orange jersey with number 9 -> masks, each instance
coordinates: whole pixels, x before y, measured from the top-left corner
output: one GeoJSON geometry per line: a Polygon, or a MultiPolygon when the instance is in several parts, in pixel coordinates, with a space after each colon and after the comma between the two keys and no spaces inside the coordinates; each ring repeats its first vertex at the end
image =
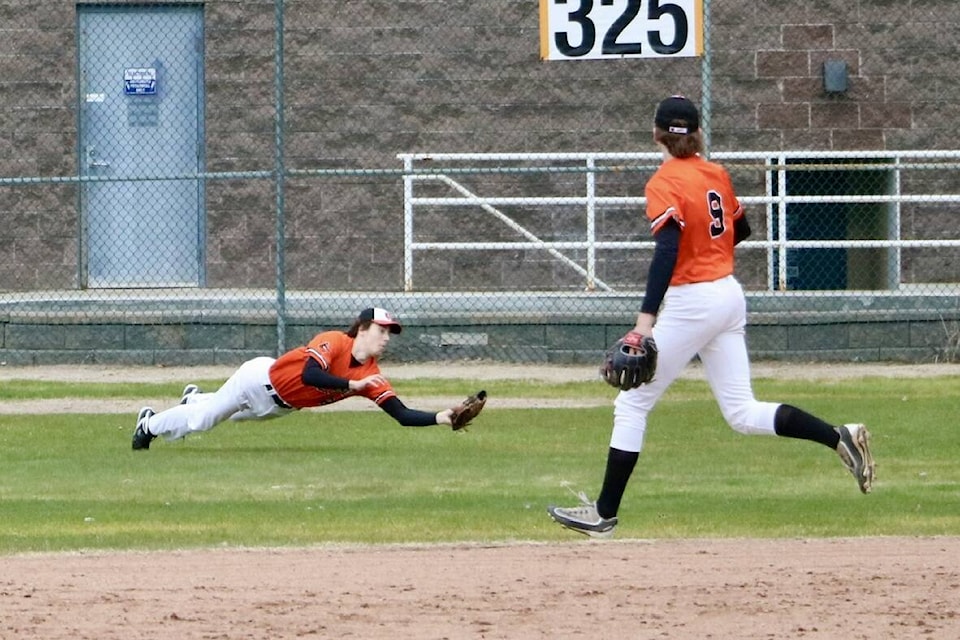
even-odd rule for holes
{"type": "Polygon", "coordinates": [[[678,255],[670,286],[717,280],[732,274],[734,267],[734,220],[744,215],[728,173],[723,167],[698,156],[687,158],[670,158],[661,165],[646,185],[645,194],[647,199],[646,214],[654,234],[670,219],[676,220],[681,229],[678,255]]]}

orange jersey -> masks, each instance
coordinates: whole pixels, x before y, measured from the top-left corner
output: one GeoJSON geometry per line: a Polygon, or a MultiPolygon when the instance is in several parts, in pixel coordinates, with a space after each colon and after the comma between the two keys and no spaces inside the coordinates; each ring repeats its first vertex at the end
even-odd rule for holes
{"type": "Polygon", "coordinates": [[[676,220],[681,229],[678,255],[670,286],[717,280],[732,274],[734,267],[734,220],[742,216],[743,212],[735,193],[728,173],[722,166],[708,161],[699,156],[689,158],[672,158],[663,163],[648,182],[645,189],[647,204],[646,214],[651,224],[651,230],[655,233],[670,219],[676,220]]]}
{"type": "Polygon", "coordinates": [[[276,360],[269,370],[271,383],[280,398],[295,409],[326,405],[359,394],[379,404],[396,394],[389,383],[368,387],[360,392],[349,390],[323,389],[303,384],[302,373],[307,360],[311,358],[318,362],[322,368],[332,375],[352,380],[358,380],[380,373],[376,358],[372,357],[362,364],[355,364],[351,355],[354,339],[339,330],[319,333],[305,346],[289,351],[276,360]]]}

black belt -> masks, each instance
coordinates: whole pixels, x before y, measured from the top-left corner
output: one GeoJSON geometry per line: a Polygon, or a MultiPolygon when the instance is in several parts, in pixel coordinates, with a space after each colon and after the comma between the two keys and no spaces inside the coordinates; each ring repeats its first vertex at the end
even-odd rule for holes
{"type": "Polygon", "coordinates": [[[293,407],[282,400],[270,383],[263,386],[275,403],[278,406],[285,409],[293,409],[293,407]]]}

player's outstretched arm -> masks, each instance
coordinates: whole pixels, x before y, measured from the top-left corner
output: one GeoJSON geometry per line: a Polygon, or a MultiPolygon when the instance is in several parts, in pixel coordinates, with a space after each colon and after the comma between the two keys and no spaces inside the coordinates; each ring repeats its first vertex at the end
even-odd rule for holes
{"type": "Polygon", "coordinates": [[[416,427],[431,426],[439,424],[451,424],[448,422],[440,422],[443,416],[453,410],[436,413],[418,410],[407,407],[400,399],[394,396],[386,400],[378,406],[397,421],[400,425],[408,427],[416,427]]]}

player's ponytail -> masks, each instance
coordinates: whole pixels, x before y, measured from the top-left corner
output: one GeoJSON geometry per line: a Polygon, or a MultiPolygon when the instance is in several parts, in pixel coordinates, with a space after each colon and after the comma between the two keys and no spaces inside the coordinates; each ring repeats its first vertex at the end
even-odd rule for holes
{"type": "Polygon", "coordinates": [[[688,134],[680,134],[667,132],[659,127],[654,127],[654,138],[655,142],[662,144],[673,158],[687,158],[703,153],[704,148],[702,135],[700,131],[698,130],[688,134]]]}

